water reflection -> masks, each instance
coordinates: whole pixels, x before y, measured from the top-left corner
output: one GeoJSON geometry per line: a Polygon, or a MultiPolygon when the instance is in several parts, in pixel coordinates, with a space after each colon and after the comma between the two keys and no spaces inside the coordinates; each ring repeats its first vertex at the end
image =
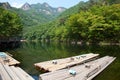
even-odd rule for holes
{"type": "Polygon", "coordinates": [[[94,53],[99,53],[101,57],[104,56],[108,55],[112,56],[116,56],[117,58],[110,66],[94,79],[95,80],[120,80],[120,72],[119,74],[120,70],[120,46],[108,46],[88,45],[90,46],[86,45],[82,45],[84,46],[78,45],[74,45],[59,43],[60,44],[54,43],[48,43],[32,42],[25,42],[23,43],[22,43],[21,47],[13,50],[9,50],[9,52],[13,54],[15,58],[21,62],[21,65],[20,66],[26,71],[30,74],[36,76],[34,75],[38,75],[42,72],[37,72],[39,71],[34,68],[34,63],[45,61],[53,59],[62,58],[72,56],[78,55],[91,52],[94,53]]]}

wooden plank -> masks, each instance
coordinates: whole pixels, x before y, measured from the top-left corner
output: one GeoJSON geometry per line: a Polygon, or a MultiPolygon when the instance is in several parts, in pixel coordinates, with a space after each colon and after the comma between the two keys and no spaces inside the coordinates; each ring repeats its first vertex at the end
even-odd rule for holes
{"type": "Polygon", "coordinates": [[[19,67],[16,67],[18,70],[19,71],[25,76],[27,80],[35,80],[33,78],[24,71],[19,67]]]}
{"type": "Polygon", "coordinates": [[[61,64],[58,66],[55,65],[54,67],[49,67],[48,70],[51,71],[60,70],[58,69],[66,68],[70,66],[72,66],[78,64],[83,63],[87,61],[92,58],[93,58],[92,54],[91,56],[84,58],[83,59],[74,61],[69,63],[61,64]]]}
{"type": "MultiPolygon", "coordinates": [[[[64,71],[68,71],[66,70],[72,69],[78,71],[75,69],[79,69],[79,67],[81,71],[81,67],[85,68],[84,67],[83,65],[79,65],[77,66],[76,66],[66,69],[61,70],[48,73],[44,74],[41,75],[46,76],[50,74],[62,73],[64,71]]],[[[94,61],[88,62],[90,63],[88,64],[93,64],[93,62],[95,63],[99,61],[97,60],[99,60],[103,61],[101,60],[109,58],[108,57],[107,55],[106,57],[98,59],[94,61]]],[[[87,69],[87,68],[86,67],[86,69],[87,69]]]]}
{"type": "MultiPolygon", "coordinates": [[[[99,61],[99,63],[97,64],[93,64],[91,68],[91,69],[86,70],[82,73],[75,76],[76,77],[71,77],[64,80],[88,80],[88,78],[96,73],[100,70],[99,65],[102,65],[103,61],[99,61]]],[[[106,62],[103,64],[107,65],[106,60],[103,60],[106,62]]],[[[106,59],[109,61],[111,58],[106,59]]]]}
{"type": "Polygon", "coordinates": [[[8,73],[8,71],[7,73],[3,65],[3,64],[0,63],[0,66],[1,76],[3,80],[12,80],[8,73]]]}
{"type": "Polygon", "coordinates": [[[91,80],[101,72],[109,65],[117,58],[113,58],[105,67],[100,70],[95,74],[88,78],[87,80],[91,80]]]}
{"type": "MultiPolygon", "coordinates": [[[[18,67],[10,66],[8,65],[13,65],[18,64],[18,61],[4,53],[5,52],[0,52],[4,54],[5,54],[5,59],[10,59],[10,62],[4,62],[4,57],[0,57],[0,79],[5,80],[35,80],[30,76],[24,71],[20,68],[18,67]],[[6,55],[7,55],[7,56],[6,57],[6,55]]],[[[3,54],[3,56],[4,56],[4,55],[3,54]]]]}
{"type": "Polygon", "coordinates": [[[3,80],[1,76],[1,72],[0,75],[0,80],[3,80]]]}
{"type": "Polygon", "coordinates": [[[1,75],[1,79],[6,80],[35,80],[31,77],[21,69],[19,68],[13,67],[15,66],[10,66],[3,64],[0,63],[0,69],[1,75]]]}
{"type": "Polygon", "coordinates": [[[0,52],[0,54],[5,54],[5,57],[4,58],[0,56],[0,62],[5,64],[5,63],[11,66],[14,65],[20,64],[21,63],[10,56],[8,55],[4,52],[0,52]]]}
{"type": "Polygon", "coordinates": [[[28,80],[18,69],[13,66],[11,66],[11,68],[14,72],[20,79],[21,80],[28,80]]]}
{"type": "MultiPolygon", "coordinates": [[[[67,78],[74,77],[71,75],[69,74],[69,69],[63,69],[62,71],[60,70],[59,71],[53,72],[53,74],[45,75],[44,74],[40,76],[45,76],[42,78],[43,80],[49,80],[50,79],[50,80],[63,80],[67,78]],[[59,72],[59,71],[61,71],[59,72]],[[62,72],[60,73],[60,72],[62,72]]],[[[87,72],[88,68],[86,68],[83,66],[72,67],[72,68],[70,68],[71,70],[75,70],[77,74],[79,74],[85,71],[84,70],[86,70],[87,72]],[[80,69],[79,68],[80,68],[80,69]],[[85,68],[85,69],[84,68],[85,68]],[[79,69],[79,70],[78,69],[79,69]]],[[[74,80],[75,80],[75,79],[74,80]]]]}
{"type": "Polygon", "coordinates": [[[6,71],[12,79],[13,80],[20,80],[16,75],[10,68],[8,65],[3,65],[6,70],[6,71]]]}
{"type": "Polygon", "coordinates": [[[7,56],[9,60],[8,64],[11,66],[14,65],[20,64],[20,62],[9,56],[7,56]]]}
{"type": "MultiPolygon", "coordinates": [[[[63,80],[67,78],[71,77],[73,76],[69,74],[69,69],[64,69],[61,71],[61,69],[59,73],[59,71],[54,72],[51,74],[45,76],[45,74],[43,78],[43,75],[41,75],[43,80],[50,80],[48,79],[53,80],[63,80]]],[[[80,67],[80,70],[78,70],[78,67],[74,68],[75,67],[71,68],[70,69],[75,70],[77,74],[78,74],[84,71],[84,66],[80,67]]]]}
{"type": "Polygon", "coordinates": [[[40,78],[43,80],[90,80],[97,75],[107,67],[111,62],[115,60],[115,58],[107,56],[104,57],[93,61],[92,61],[85,64],[72,67],[69,69],[65,69],[56,71],[43,74],[40,75],[40,78]],[[76,75],[74,76],[69,73],[69,70],[75,70],[76,71],[76,75]],[[89,64],[90,66],[90,68],[86,68],[85,66],[89,64]]]}
{"type": "Polygon", "coordinates": [[[80,64],[86,62],[90,59],[97,57],[99,54],[98,54],[88,53],[90,54],[86,54],[72,57],[67,58],[59,59],[48,61],[37,63],[36,62],[35,66],[41,68],[39,69],[43,69],[47,71],[54,71],[68,67],[78,64],[80,64]],[[57,61],[57,64],[54,64],[51,62],[56,61],[57,61]],[[72,59],[73,59],[73,60],[72,61],[72,59]]]}

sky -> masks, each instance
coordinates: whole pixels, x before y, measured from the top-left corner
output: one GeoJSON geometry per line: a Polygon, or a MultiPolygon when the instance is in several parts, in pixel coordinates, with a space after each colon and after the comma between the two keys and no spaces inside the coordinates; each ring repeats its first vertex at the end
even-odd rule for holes
{"type": "Polygon", "coordinates": [[[47,2],[50,6],[55,7],[62,7],[69,8],[77,4],[81,1],[89,1],[87,0],[0,0],[0,2],[9,2],[12,7],[20,8],[23,4],[27,2],[27,3],[31,4],[42,3],[47,2]]]}

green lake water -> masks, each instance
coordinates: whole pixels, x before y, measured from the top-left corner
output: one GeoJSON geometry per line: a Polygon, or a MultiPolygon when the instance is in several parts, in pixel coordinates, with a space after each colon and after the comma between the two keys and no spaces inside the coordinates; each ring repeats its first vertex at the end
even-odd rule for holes
{"type": "Polygon", "coordinates": [[[21,62],[20,67],[25,70],[25,71],[31,75],[37,80],[38,80],[38,75],[42,73],[43,72],[39,72],[41,71],[35,69],[34,64],[35,63],[36,63],[49,60],[61,58],[64,58],[77,55],[88,53],[96,53],[100,54],[100,57],[108,55],[110,56],[114,56],[117,57],[115,61],[109,66],[101,73],[92,80],[120,80],[120,46],[100,46],[96,45],[92,46],[84,45],[85,46],[77,45],[71,45],[60,43],[62,44],[51,43],[47,43],[31,42],[24,42],[23,44],[22,42],[20,47],[13,50],[8,50],[9,53],[13,54],[13,57],[19,61],[21,62]]]}

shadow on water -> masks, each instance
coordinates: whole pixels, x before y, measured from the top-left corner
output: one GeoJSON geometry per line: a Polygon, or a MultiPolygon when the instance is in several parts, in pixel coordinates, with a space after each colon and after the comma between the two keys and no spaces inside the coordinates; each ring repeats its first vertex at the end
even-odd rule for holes
{"type": "Polygon", "coordinates": [[[2,52],[6,51],[18,48],[20,47],[21,43],[22,42],[19,41],[15,42],[3,42],[1,43],[0,41],[0,51],[4,51],[2,52]]]}
{"type": "Polygon", "coordinates": [[[117,57],[117,59],[106,69],[96,77],[95,76],[94,80],[120,80],[120,72],[119,74],[120,70],[120,46],[106,46],[90,45],[82,45],[84,46],[78,45],[74,45],[59,43],[60,44],[52,43],[48,43],[32,42],[23,42],[21,46],[19,46],[21,47],[13,50],[9,50],[7,51],[14,55],[14,58],[20,61],[21,62],[20,67],[22,68],[31,75],[37,80],[38,80],[38,75],[42,73],[35,69],[34,64],[34,63],[50,60],[60,58],[64,58],[66,57],[78,55],[92,52],[93,53],[99,53],[100,55],[100,57],[108,55],[117,57]]]}

